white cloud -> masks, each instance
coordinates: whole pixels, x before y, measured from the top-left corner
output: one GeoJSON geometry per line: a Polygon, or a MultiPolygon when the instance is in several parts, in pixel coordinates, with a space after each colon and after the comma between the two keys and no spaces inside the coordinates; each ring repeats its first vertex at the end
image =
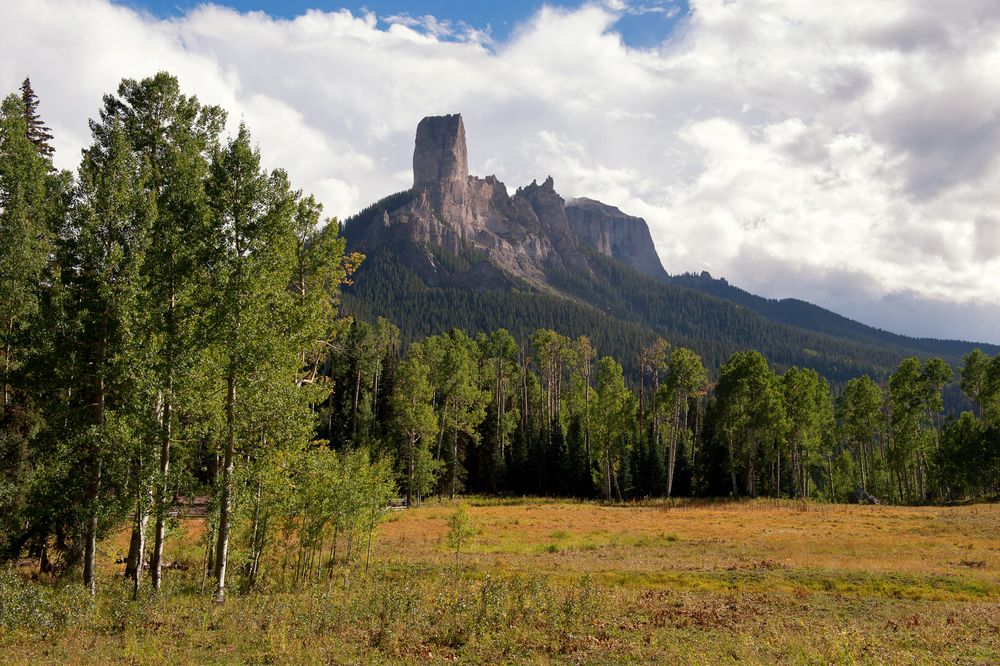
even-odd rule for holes
{"type": "Polygon", "coordinates": [[[981,337],[999,343],[1000,191],[1000,8],[994,0],[889,0],[849,3],[804,3],[797,0],[697,0],[673,36],[657,49],[630,49],[614,30],[621,15],[675,11],[673,2],[594,2],[575,10],[543,7],[501,44],[475,28],[429,16],[394,16],[312,11],[290,21],[208,5],[173,20],[159,20],[101,0],[17,0],[0,3],[0,90],[13,90],[28,73],[41,97],[41,111],[55,132],[59,166],[72,168],[88,139],[87,120],[122,77],[144,77],[164,68],[178,76],[185,90],[229,109],[233,124],[245,119],[269,164],[287,168],[296,186],[318,194],[331,214],[343,216],[408,185],[413,132],[421,116],[460,111],[465,115],[473,172],[495,173],[512,188],[551,174],[563,196],[592,196],[647,218],[665,265],[671,272],[707,270],[764,295],[800,297],[911,334],[981,337]]]}

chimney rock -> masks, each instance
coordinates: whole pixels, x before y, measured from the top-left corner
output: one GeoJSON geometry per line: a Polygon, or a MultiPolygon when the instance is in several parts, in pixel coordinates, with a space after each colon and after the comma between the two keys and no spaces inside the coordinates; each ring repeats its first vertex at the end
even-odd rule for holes
{"type": "Polygon", "coordinates": [[[421,189],[438,184],[457,181],[464,183],[468,178],[467,150],[464,125],[460,114],[426,117],[420,121],[417,129],[413,159],[414,188],[421,189]]]}

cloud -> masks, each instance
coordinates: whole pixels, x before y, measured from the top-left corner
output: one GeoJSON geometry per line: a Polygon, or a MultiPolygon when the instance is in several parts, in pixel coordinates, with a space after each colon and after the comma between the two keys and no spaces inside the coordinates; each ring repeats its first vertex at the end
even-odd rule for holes
{"type": "Polygon", "coordinates": [[[992,0],[880,0],[877,10],[869,3],[803,3],[798,0],[697,0],[667,40],[655,48],[631,48],[615,30],[624,15],[676,12],[679,3],[606,0],[571,9],[543,6],[500,43],[492,42],[487,29],[432,16],[310,11],[290,21],[206,4],[176,19],[162,20],[101,0],[16,0],[0,4],[0,90],[12,90],[29,73],[41,99],[41,111],[55,132],[58,165],[72,169],[88,139],[87,120],[122,77],[143,77],[165,68],[178,76],[185,90],[229,109],[232,126],[245,119],[269,164],[286,168],[296,186],[318,194],[330,214],[344,217],[380,197],[409,186],[413,132],[421,116],[459,111],[465,116],[472,170],[482,176],[493,172],[512,188],[552,174],[562,195],[596,197],[647,219],[662,259],[670,272],[709,270],[764,296],[804,298],[874,324],[911,334],[979,337],[1000,343],[998,272],[1000,265],[1000,189],[1000,44],[1000,6],[992,0]]]}

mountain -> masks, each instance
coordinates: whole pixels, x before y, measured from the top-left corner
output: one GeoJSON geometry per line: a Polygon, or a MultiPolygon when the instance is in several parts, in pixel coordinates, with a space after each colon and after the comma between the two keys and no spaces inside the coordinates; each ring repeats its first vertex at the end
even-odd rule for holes
{"type": "Polygon", "coordinates": [[[909,337],[866,325],[805,301],[793,298],[773,299],[755,295],[731,284],[724,278],[713,278],[707,271],[700,274],[687,273],[668,277],[667,281],[740,304],[774,321],[868,344],[882,344],[907,348],[926,354],[956,359],[977,347],[993,355],[1000,351],[1000,346],[984,343],[973,343],[967,341],[909,337]]]}
{"type": "Polygon", "coordinates": [[[460,115],[424,118],[418,126],[413,160],[414,188],[346,223],[344,232],[350,248],[369,254],[383,246],[396,250],[405,265],[430,287],[460,286],[467,289],[496,289],[520,285],[549,292],[548,274],[558,270],[590,271],[586,262],[568,225],[563,200],[555,191],[551,177],[539,186],[536,181],[509,196],[505,185],[492,176],[482,179],[468,174],[464,125],[460,115]]]}
{"type": "MultiPolygon", "coordinates": [[[[550,177],[510,193],[496,177],[479,178],[468,173],[465,127],[460,114],[422,119],[417,129],[413,159],[414,187],[377,202],[346,221],[341,229],[350,249],[368,255],[345,297],[345,307],[364,318],[387,317],[399,326],[405,341],[459,327],[471,333],[506,328],[522,342],[538,327],[553,328],[569,336],[590,335],[602,354],[611,354],[633,369],[640,349],[658,336],[699,351],[708,366],[717,369],[732,352],[747,349],[761,350],[779,369],[795,365],[815,368],[836,384],[863,373],[883,378],[906,356],[940,355],[955,367],[974,344],[963,342],[913,339],[868,327],[802,301],[775,301],[755,296],[705,274],[669,276],[656,254],[646,222],[593,199],[563,200],[550,177]]],[[[1000,349],[977,345],[993,354],[1000,349]]]]}

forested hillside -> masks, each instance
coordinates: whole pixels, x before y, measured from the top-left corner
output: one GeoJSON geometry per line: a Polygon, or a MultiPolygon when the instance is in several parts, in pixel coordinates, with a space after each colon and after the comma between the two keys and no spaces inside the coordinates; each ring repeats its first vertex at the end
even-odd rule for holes
{"type": "Polygon", "coordinates": [[[976,344],[965,341],[908,337],[871,327],[799,299],[771,299],[758,296],[732,285],[723,278],[714,278],[707,273],[697,274],[679,274],[666,278],[669,282],[698,290],[741,305],[774,321],[825,334],[871,345],[892,347],[910,353],[922,353],[940,356],[953,361],[967,353],[973,345],[993,354],[1000,352],[1000,346],[980,343],[976,344]]]}
{"type": "MultiPolygon", "coordinates": [[[[638,349],[659,335],[697,351],[714,374],[730,354],[745,349],[758,349],[780,368],[798,366],[814,368],[838,386],[852,378],[865,374],[884,379],[904,357],[938,355],[954,366],[961,362],[962,355],[979,346],[995,354],[993,346],[959,342],[918,340],[880,332],[805,303],[807,314],[822,313],[826,319],[799,327],[781,320],[801,321],[779,306],[773,309],[779,313],[771,318],[767,300],[747,294],[744,303],[727,298],[727,289],[716,296],[685,286],[685,280],[672,278],[666,283],[642,274],[581,244],[578,249],[586,256],[593,272],[550,270],[551,285],[559,290],[546,291],[521,282],[518,286],[501,289],[478,288],[470,278],[466,286],[429,286],[399,257],[412,249],[385,245],[366,258],[353,285],[345,290],[345,309],[370,321],[382,315],[400,327],[403,343],[457,327],[474,333],[506,328],[522,343],[537,328],[552,328],[568,336],[590,335],[601,352],[616,356],[634,376],[638,349]]],[[[469,272],[477,257],[471,259],[430,248],[441,268],[460,276],[469,272]]],[[[346,223],[344,230],[349,246],[356,229],[381,215],[382,203],[346,223]]],[[[386,200],[389,206],[407,194],[402,193],[386,200]]],[[[448,284],[463,284],[463,279],[455,279],[448,284]]]]}

